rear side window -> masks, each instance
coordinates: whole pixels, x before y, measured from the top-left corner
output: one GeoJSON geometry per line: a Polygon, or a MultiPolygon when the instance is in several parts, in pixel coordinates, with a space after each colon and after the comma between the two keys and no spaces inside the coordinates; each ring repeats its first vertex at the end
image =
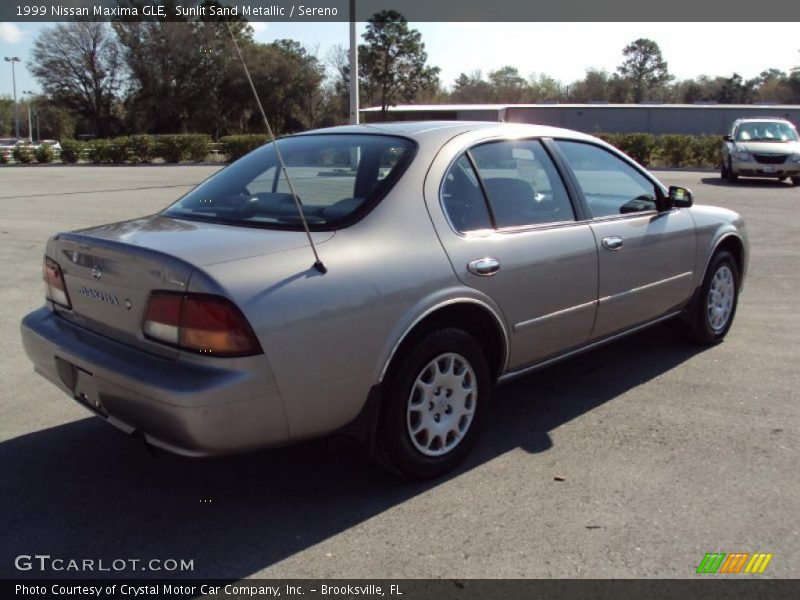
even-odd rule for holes
{"type": "Polygon", "coordinates": [[[501,228],[543,224],[575,220],[575,216],[566,190],[554,165],[539,141],[533,140],[517,140],[487,143],[476,147],[470,151],[485,187],[491,209],[494,215],[496,227],[501,228]]]}
{"type": "Polygon", "coordinates": [[[592,216],[598,218],[645,211],[656,210],[655,184],[634,167],[605,149],[588,143],[560,140],[556,142],[564,155],[576,177],[585,197],[592,216]]]}
{"type": "Polygon", "coordinates": [[[515,140],[484,143],[471,149],[455,161],[445,176],[442,188],[442,204],[453,227],[461,232],[495,228],[500,229],[572,221],[576,219],[567,192],[553,163],[538,140],[515,140]]]}
{"type": "MultiPolygon", "coordinates": [[[[385,195],[409,164],[416,150],[416,145],[408,139],[381,135],[341,135],[322,134],[286,138],[278,141],[290,180],[299,199],[310,228],[318,230],[332,229],[349,224],[364,214],[385,195]]],[[[164,211],[165,216],[230,224],[273,228],[298,229],[301,223],[289,185],[278,163],[273,143],[257,149],[206,181],[164,211]]]]}
{"type": "Polygon", "coordinates": [[[462,155],[451,167],[444,179],[442,190],[443,207],[452,225],[457,231],[466,232],[492,228],[491,221],[486,202],[476,174],[466,155],[462,155]]]}

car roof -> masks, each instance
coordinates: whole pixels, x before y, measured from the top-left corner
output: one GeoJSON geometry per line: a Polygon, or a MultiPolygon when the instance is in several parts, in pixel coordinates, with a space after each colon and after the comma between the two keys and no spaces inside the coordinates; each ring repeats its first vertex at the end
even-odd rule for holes
{"type": "Polygon", "coordinates": [[[420,142],[443,143],[461,134],[478,131],[486,132],[486,137],[502,136],[517,137],[565,137],[577,139],[595,139],[590,136],[576,131],[543,125],[478,121],[405,121],[389,123],[374,123],[355,125],[347,125],[313,130],[297,135],[334,134],[352,134],[395,135],[410,138],[420,142]]]}
{"type": "Polygon", "coordinates": [[[734,121],[734,124],[738,124],[750,122],[778,122],[787,123],[791,125],[792,123],[788,120],[784,118],[766,116],[768,117],[755,117],[741,118],[734,121]]]}

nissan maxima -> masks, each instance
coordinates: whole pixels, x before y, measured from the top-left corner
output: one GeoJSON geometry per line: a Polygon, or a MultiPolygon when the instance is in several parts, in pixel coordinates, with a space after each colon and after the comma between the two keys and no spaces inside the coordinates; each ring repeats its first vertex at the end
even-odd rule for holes
{"type": "Polygon", "coordinates": [[[47,242],[43,263],[46,305],[23,318],[23,345],[37,372],[101,418],[156,447],[189,456],[225,455],[341,432],[357,436],[380,464],[410,476],[435,477],[457,466],[475,444],[488,410],[493,386],[667,319],[674,319],[694,341],[708,345],[722,341],[732,324],[749,257],[744,221],[730,210],[695,204],[688,188],[666,187],[634,161],[599,139],[577,132],[542,126],[492,123],[426,122],[336,127],[286,137],[259,148],[214,175],[157,215],[57,234],[47,242]]]}

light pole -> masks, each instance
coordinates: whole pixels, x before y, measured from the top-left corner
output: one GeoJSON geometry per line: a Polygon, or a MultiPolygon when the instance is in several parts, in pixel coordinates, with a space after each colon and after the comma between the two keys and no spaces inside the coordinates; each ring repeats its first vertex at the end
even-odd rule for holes
{"type": "Polygon", "coordinates": [[[355,0],[350,0],[349,10],[350,8],[350,63],[350,124],[359,124],[359,100],[358,77],[358,53],[356,29],[356,17],[355,0]]]}
{"type": "Polygon", "coordinates": [[[12,70],[12,77],[13,95],[14,107],[15,129],[16,139],[19,139],[19,123],[17,105],[16,89],[15,76],[15,62],[20,62],[20,58],[15,56],[13,57],[4,57],[4,61],[11,62],[12,70]]]}
{"type": "Polygon", "coordinates": [[[33,96],[33,92],[27,90],[22,92],[22,96],[27,96],[27,102],[28,124],[29,142],[33,143],[32,132],[31,105],[31,97],[33,96]]]}

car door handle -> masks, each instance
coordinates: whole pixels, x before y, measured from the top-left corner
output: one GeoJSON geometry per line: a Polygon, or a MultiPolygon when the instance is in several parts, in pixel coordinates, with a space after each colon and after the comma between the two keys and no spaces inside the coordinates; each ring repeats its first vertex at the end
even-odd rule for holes
{"type": "Polygon", "coordinates": [[[610,236],[612,237],[607,237],[602,240],[602,244],[606,249],[611,250],[617,250],[623,247],[623,241],[621,237],[617,236],[610,236]]]}
{"type": "Polygon", "coordinates": [[[481,276],[490,276],[496,273],[500,268],[500,262],[498,259],[490,257],[484,257],[486,258],[477,259],[468,263],[467,268],[472,273],[481,276]]]}

